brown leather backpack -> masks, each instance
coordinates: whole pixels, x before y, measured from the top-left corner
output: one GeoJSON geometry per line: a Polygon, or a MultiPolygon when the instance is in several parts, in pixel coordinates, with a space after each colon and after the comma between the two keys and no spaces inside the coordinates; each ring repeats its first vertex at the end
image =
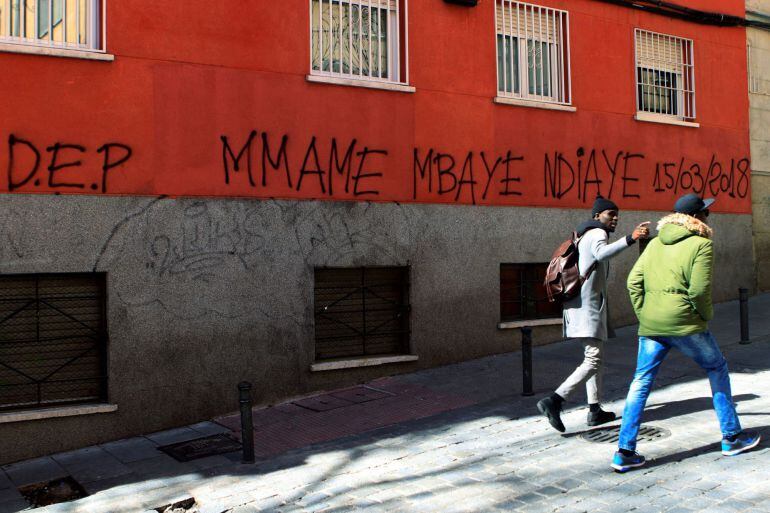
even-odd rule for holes
{"type": "Polygon", "coordinates": [[[578,245],[582,237],[577,237],[577,232],[573,232],[571,238],[564,241],[553,254],[545,275],[544,285],[550,302],[564,302],[577,296],[580,292],[582,286],[596,267],[596,262],[590,267],[584,277],[579,274],[579,260],[578,245]]]}

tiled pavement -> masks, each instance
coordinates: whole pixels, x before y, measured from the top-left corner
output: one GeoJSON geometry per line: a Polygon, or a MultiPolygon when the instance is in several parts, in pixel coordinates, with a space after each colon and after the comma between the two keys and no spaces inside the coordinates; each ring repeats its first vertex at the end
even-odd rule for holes
{"type": "MultiPolygon", "coordinates": [[[[43,512],[102,512],[143,511],[193,496],[201,512],[435,512],[611,512],[770,511],[770,451],[764,448],[730,459],[718,454],[718,426],[710,403],[708,383],[699,368],[673,352],[664,364],[648,406],[645,422],[671,431],[669,438],[639,445],[650,461],[647,467],[625,474],[612,473],[607,466],[615,446],[582,441],[586,409],[577,403],[564,416],[568,432],[560,436],[534,410],[535,401],[563,378],[580,359],[580,347],[567,342],[534,349],[536,397],[521,397],[520,353],[513,353],[371,382],[367,388],[341,391],[254,413],[259,461],[254,465],[238,464],[238,454],[214,456],[181,463],[158,451],[157,446],[237,428],[237,418],[220,418],[222,424],[206,423],[5,466],[0,474],[0,512],[17,511],[26,507],[15,487],[71,474],[91,495],[83,499],[38,509],[43,512]]],[[[770,343],[770,294],[751,299],[752,345],[737,345],[737,303],[719,304],[712,328],[730,362],[734,395],[745,428],[760,429],[770,439],[770,343]]],[[[605,389],[608,407],[620,413],[635,357],[634,327],[623,329],[609,347],[605,389]]]]}

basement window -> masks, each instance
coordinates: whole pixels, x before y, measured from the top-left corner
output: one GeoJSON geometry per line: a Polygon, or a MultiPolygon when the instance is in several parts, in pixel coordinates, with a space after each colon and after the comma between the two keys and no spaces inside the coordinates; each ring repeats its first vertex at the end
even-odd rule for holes
{"type": "Polygon", "coordinates": [[[561,304],[557,302],[549,302],[544,284],[544,280],[548,263],[502,263],[500,267],[500,314],[501,322],[561,318],[562,314],[561,304]]]}
{"type": "Polygon", "coordinates": [[[314,308],[315,328],[315,361],[345,358],[408,354],[410,332],[409,267],[362,267],[358,268],[315,268],[314,308]]]}
{"type": "Polygon", "coordinates": [[[0,411],[30,409],[75,404],[107,402],[107,337],[105,305],[106,275],[101,273],[78,274],[0,275],[0,411]]]}

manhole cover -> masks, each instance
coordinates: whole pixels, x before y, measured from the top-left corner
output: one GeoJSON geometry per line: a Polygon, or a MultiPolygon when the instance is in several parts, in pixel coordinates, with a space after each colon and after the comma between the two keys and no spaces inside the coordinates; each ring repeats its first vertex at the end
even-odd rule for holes
{"type": "Polygon", "coordinates": [[[238,440],[229,434],[218,434],[206,437],[168,445],[159,447],[158,450],[162,451],[169,455],[178,461],[183,462],[205,457],[215,455],[233,452],[241,450],[242,446],[238,440]]]}
{"type": "Polygon", "coordinates": [[[41,507],[65,502],[82,498],[88,495],[79,483],[73,477],[69,476],[64,478],[54,480],[25,486],[19,488],[19,492],[24,496],[33,508],[41,507]]]}
{"type": "MultiPolygon", "coordinates": [[[[619,439],[620,426],[613,426],[615,427],[601,428],[587,431],[581,434],[580,438],[588,442],[603,443],[617,443],[619,439]]],[[[653,426],[641,426],[637,439],[639,442],[652,442],[669,437],[672,434],[666,429],[653,426]]]]}

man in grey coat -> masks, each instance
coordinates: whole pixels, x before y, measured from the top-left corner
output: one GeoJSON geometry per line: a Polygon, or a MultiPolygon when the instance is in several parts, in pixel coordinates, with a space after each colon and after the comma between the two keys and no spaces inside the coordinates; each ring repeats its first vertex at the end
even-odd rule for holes
{"type": "Polygon", "coordinates": [[[640,238],[647,238],[649,222],[642,223],[635,228],[632,234],[609,244],[609,234],[615,231],[619,217],[618,207],[611,201],[600,196],[595,201],[592,210],[592,218],[577,227],[579,261],[578,266],[581,276],[586,278],[579,295],[563,304],[563,321],[564,337],[578,339],[584,346],[584,360],[566,380],[551,395],[540,400],[537,404],[538,410],[547,417],[551,425],[560,432],[564,432],[565,428],[560,418],[562,404],[578,386],[585,384],[589,409],[587,423],[591,427],[615,420],[616,414],[601,409],[600,401],[603,347],[606,340],[614,335],[608,325],[607,292],[607,279],[609,271],[609,260],[628,248],[640,238]]]}

